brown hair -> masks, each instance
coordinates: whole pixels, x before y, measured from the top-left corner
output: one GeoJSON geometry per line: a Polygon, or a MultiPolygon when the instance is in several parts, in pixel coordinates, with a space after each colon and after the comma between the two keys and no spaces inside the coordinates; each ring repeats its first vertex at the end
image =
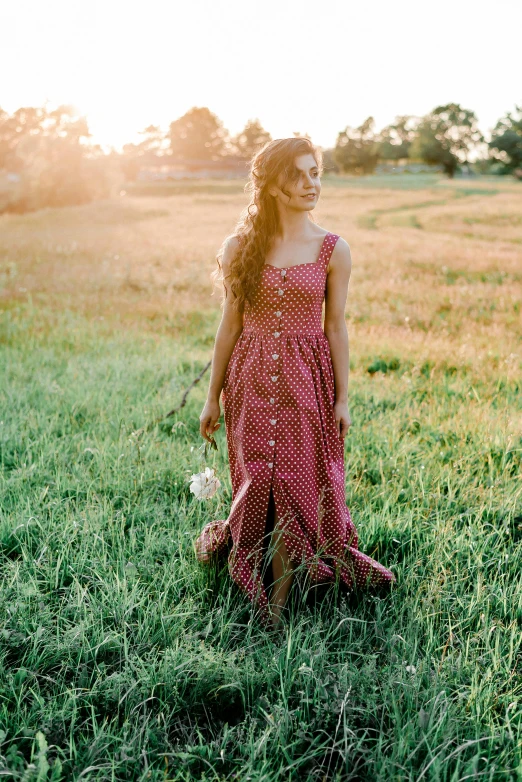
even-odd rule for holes
{"type": "MultiPolygon", "coordinates": [[[[239,312],[243,312],[246,302],[252,303],[262,275],[264,264],[274,236],[279,232],[280,224],[279,213],[275,199],[269,193],[268,188],[282,178],[281,191],[289,196],[284,189],[286,183],[299,175],[295,163],[295,158],[300,155],[313,154],[321,176],[323,162],[321,150],[313,145],[307,137],[295,137],[269,141],[254,155],[251,161],[249,175],[245,190],[250,196],[249,203],[242,212],[236,226],[234,234],[239,240],[239,247],[230,264],[230,286],[235,298],[233,304],[239,312]]],[[[221,261],[227,239],[225,239],[216,257],[218,268],[211,276],[218,279],[222,270],[221,261]]],[[[309,212],[309,219],[315,222],[309,212]]]]}

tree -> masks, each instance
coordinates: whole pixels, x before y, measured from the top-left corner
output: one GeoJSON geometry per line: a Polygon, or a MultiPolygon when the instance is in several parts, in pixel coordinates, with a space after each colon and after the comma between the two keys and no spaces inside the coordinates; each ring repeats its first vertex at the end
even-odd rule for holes
{"type": "Polygon", "coordinates": [[[138,145],[132,145],[137,147],[141,155],[152,158],[160,156],[168,151],[169,145],[169,136],[158,126],[150,125],[138,133],[144,138],[138,145]]]}
{"type": "Polygon", "coordinates": [[[322,150],[323,169],[326,174],[328,172],[339,173],[339,167],[335,160],[334,153],[334,149],[328,148],[322,150]]]}
{"type": "Polygon", "coordinates": [[[169,145],[169,136],[158,126],[150,125],[140,132],[144,139],[137,144],[127,144],[123,146],[121,161],[121,168],[127,181],[135,181],[138,173],[143,165],[154,162],[157,159],[167,153],[169,145]]]}
{"type": "MultiPolygon", "coordinates": [[[[39,198],[47,205],[58,206],[75,203],[84,203],[90,200],[84,181],[86,177],[85,164],[87,150],[81,142],[91,136],[86,119],[77,115],[74,107],[63,105],[48,114],[39,135],[38,154],[38,161],[41,167],[37,189],[39,198]]],[[[33,173],[37,166],[35,158],[33,162],[33,173]]]]}
{"type": "Polygon", "coordinates": [[[395,161],[409,157],[410,148],[415,138],[420,118],[406,115],[396,117],[395,122],[383,128],[380,134],[380,146],[379,157],[384,160],[391,160],[395,161]]]}
{"type": "Polygon", "coordinates": [[[429,114],[423,117],[417,130],[417,134],[410,149],[410,158],[419,158],[429,164],[440,164],[447,175],[452,178],[460,163],[469,163],[469,154],[485,139],[477,126],[477,119],[475,113],[462,107],[458,104],[451,103],[436,108],[429,114]]]}
{"type": "Polygon", "coordinates": [[[231,145],[236,154],[245,159],[250,160],[258,150],[271,140],[271,136],[262,126],[257,118],[248,121],[243,130],[232,139],[231,145]]]}
{"type": "Polygon", "coordinates": [[[21,151],[25,141],[30,136],[43,133],[43,127],[46,117],[46,109],[39,107],[22,107],[10,115],[0,108],[0,169],[7,169],[14,173],[22,171],[26,162],[21,151]]]}
{"type": "Polygon", "coordinates": [[[18,109],[11,117],[4,112],[0,112],[0,160],[3,167],[19,176],[18,183],[9,190],[1,207],[3,211],[24,212],[49,206],[60,206],[85,203],[99,197],[107,197],[115,187],[113,162],[108,162],[100,147],[84,143],[91,137],[85,117],[78,115],[73,106],[61,105],[55,109],[26,107],[18,109]]]}
{"type": "Polygon", "coordinates": [[[522,106],[515,105],[515,113],[508,112],[505,117],[498,121],[493,131],[491,140],[488,145],[492,157],[499,162],[503,163],[507,172],[511,172],[516,170],[522,168],[522,106]]]}
{"type": "Polygon", "coordinates": [[[224,155],[228,133],[223,127],[221,120],[206,107],[193,107],[184,115],[170,124],[169,128],[170,150],[171,155],[178,159],[217,160],[224,155]]]}
{"type": "Polygon", "coordinates": [[[348,126],[343,131],[339,133],[334,151],[334,157],[335,161],[343,172],[349,172],[357,174],[365,174],[373,172],[378,161],[379,153],[379,144],[374,131],[374,117],[368,117],[360,126],[354,129],[348,126]]]}

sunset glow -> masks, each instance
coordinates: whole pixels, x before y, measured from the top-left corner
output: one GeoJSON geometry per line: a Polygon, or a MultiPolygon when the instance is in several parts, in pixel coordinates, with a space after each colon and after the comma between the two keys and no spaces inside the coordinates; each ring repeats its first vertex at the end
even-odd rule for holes
{"type": "Polygon", "coordinates": [[[237,133],[249,118],[257,117],[274,137],[306,132],[323,147],[334,144],[338,132],[348,124],[357,125],[371,114],[380,128],[399,114],[424,114],[438,104],[454,100],[474,110],[485,133],[521,94],[515,59],[522,20],[522,5],[501,0],[495,10],[503,18],[502,6],[511,19],[501,35],[493,35],[485,2],[440,3],[426,26],[417,3],[409,0],[396,5],[379,1],[367,7],[334,0],[325,0],[320,7],[308,0],[298,3],[269,1],[252,5],[233,0],[218,4],[196,0],[189,5],[155,0],[142,5],[96,0],[79,4],[56,0],[42,5],[34,0],[22,0],[0,10],[0,24],[4,34],[0,55],[4,78],[0,95],[0,107],[11,113],[21,106],[72,103],[87,117],[94,141],[119,148],[126,142],[139,140],[138,132],[151,123],[167,129],[169,123],[194,106],[208,106],[232,133],[237,133]],[[502,81],[493,63],[504,62],[502,81]],[[446,55],[451,36],[452,56],[446,55]]]}

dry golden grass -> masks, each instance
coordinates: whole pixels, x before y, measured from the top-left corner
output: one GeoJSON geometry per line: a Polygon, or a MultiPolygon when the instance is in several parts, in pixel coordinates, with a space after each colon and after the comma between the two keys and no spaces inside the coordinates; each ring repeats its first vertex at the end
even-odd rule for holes
{"type": "MultiPolygon", "coordinates": [[[[435,186],[422,189],[365,188],[334,185],[325,180],[315,219],[320,225],[344,237],[352,248],[353,272],[347,308],[350,338],[360,353],[386,352],[426,359],[488,367],[500,362],[508,375],[518,370],[520,360],[522,279],[522,188],[510,182],[474,183],[438,181],[435,186]]],[[[238,184],[237,191],[184,193],[161,198],[131,197],[65,209],[50,209],[23,216],[4,215],[0,220],[0,258],[4,301],[31,296],[33,300],[52,307],[76,309],[91,317],[117,318],[128,326],[165,331],[184,336],[195,312],[203,316],[211,334],[219,317],[221,290],[212,291],[210,272],[216,267],[215,255],[224,237],[230,233],[247,198],[238,184]]]]}

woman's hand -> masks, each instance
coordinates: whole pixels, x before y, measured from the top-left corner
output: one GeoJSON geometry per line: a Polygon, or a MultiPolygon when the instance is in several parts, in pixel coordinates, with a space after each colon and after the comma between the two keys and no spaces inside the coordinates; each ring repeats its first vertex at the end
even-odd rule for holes
{"type": "Polygon", "coordinates": [[[218,421],[221,414],[219,400],[215,400],[207,399],[205,405],[199,418],[200,424],[200,435],[209,442],[212,442],[214,432],[222,425],[218,421]]]}
{"type": "Polygon", "coordinates": [[[335,418],[337,429],[341,438],[345,437],[352,423],[348,408],[347,403],[342,401],[337,401],[334,405],[335,418]]]}

